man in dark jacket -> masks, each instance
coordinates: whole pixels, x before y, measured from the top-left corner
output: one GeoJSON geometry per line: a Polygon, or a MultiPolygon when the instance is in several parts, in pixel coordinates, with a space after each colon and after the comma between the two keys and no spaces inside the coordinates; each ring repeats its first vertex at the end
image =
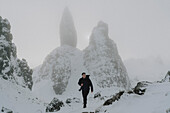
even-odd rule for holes
{"type": "Polygon", "coordinates": [[[78,83],[81,87],[82,88],[78,91],[82,90],[82,93],[84,105],[83,108],[86,108],[87,100],[87,96],[89,92],[91,86],[91,92],[93,92],[93,86],[91,80],[89,78],[90,75],[85,75],[87,74],[83,72],[82,74],[82,78],[80,78],[78,83]]]}

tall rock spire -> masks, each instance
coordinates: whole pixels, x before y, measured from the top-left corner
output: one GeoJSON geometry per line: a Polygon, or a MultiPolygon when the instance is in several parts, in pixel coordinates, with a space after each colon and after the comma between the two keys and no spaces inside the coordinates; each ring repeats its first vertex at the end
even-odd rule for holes
{"type": "Polygon", "coordinates": [[[76,47],[77,43],[77,33],[75,28],[73,19],[71,14],[67,6],[64,10],[60,24],[60,40],[61,46],[64,45],[68,45],[74,47],[76,47]]]}
{"type": "Polygon", "coordinates": [[[90,37],[90,39],[89,46],[83,51],[84,53],[84,64],[89,72],[89,74],[93,75],[97,85],[102,88],[109,87],[115,87],[115,86],[124,88],[125,89],[129,89],[130,87],[130,82],[128,76],[128,74],[124,65],[118,52],[117,47],[113,40],[109,38],[108,33],[108,25],[105,23],[101,21],[100,21],[96,27],[94,28],[90,37]]]}

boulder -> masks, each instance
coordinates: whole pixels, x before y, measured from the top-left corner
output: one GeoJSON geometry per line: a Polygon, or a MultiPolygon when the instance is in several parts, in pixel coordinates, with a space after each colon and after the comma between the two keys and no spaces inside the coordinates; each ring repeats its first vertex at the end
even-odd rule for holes
{"type": "Polygon", "coordinates": [[[135,94],[142,95],[144,94],[146,90],[146,86],[147,86],[152,83],[147,81],[141,81],[143,82],[138,82],[133,91],[135,94]]]}
{"type": "Polygon", "coordinates": [[[60,110],[62,106],[63,108],[64,104],[64,103],[58,99],[56,98],[54,98],[46,108],[46,112],[55,112],[60,110]]]}
{"type": "Polygon", "coordinates": [[[162,81],[163,82],[170,82],[170,71],[168,71],[165,77],[162,81]]]}
{"type": "Polygon", "coordinates": [[[1,112],[6,113],[13,113],[13,111],[7,108],[3,107],[2,106],[1,112]]]}
{"type": "Polygon", "coordinates": [[[66,99],[66,103],[68,104],[73,103],[80,103],[80,99],[75,97],[74,98],[70,98],[66,99]]]}
{"type": "Polygon", "coordinates": [[[95,95],[94,93],[94,98],[102,97],[101,96],[101,95],[98,91],[95,95]]]}
{"type": "Polygon", "coordinates": [[[106,102],[102,105],[104,106],[112,104],[114,102],[119,100],[120,98],[124,93],[124,91],[121,91],[115,95],[111,98],[105,101],[106,102]]]}

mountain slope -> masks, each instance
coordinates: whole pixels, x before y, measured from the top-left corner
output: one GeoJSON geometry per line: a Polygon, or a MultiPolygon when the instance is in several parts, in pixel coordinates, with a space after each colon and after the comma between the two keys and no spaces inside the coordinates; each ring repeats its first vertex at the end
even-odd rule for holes
{"type": "Polygon", "coordinates": [[[133,94],[131,95],[126,94],[121,97],[119,101],[116,102],[109,106],[103,107],[101,111],[98,113],[114,113],[112,112],[121,113],[137,113],[135,112],[142,113],[169,113],[165,111],[169,109],[170,109],[170,104],[169,100],[170,96],[170,82],[162,83],[154,83],[148,86],[146,91],[144,95],[142,96],[133,94]]]}
{"type": "MultiPolygon", "coordinates": [[[[21,86],[16,84],[9,81],[7,81],[2,78],[0,78],[0,113],[3,107],[9,109],[13,111],[13,113],[41,113],[41,111],[43,112],[45,108],[45,106],[44,102],[40,100],[35,96],[32,93],[29,89],[24,88],[21,86]]],[[[3,111],[2,113],[4,113],[3,111]]]]}

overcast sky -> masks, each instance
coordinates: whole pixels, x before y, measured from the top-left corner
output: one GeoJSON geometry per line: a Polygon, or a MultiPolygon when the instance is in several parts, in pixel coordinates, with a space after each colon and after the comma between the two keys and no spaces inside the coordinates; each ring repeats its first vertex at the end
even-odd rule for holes
{"type": "Polygon", "coordinates": [[[12,27],[11,31],[13,35],[13,41],[17,47],[17,53],[19,58],[25,58],[28,62],[31,67],[35,67],[41,64],[46,56],[54,49],[60,46],[59,31],[59,25],[63,10],[67,6],[68,6],[72,14],[77,32],[78,37],[78,41],[77,48],[81,49],[81,50],[88,46],[89,41],[88,38],[90,35],[92,30],[96,25],[98,21],[102,20],[109,25],[109,34],[110,38],[114,40],[118,47],[119,53],[123,60],[133,58],[159,57],[166,62],[170,56],[170,0],[0,0],[0,14],[3,18],[7,18],[10,22],[12,27]]]}

